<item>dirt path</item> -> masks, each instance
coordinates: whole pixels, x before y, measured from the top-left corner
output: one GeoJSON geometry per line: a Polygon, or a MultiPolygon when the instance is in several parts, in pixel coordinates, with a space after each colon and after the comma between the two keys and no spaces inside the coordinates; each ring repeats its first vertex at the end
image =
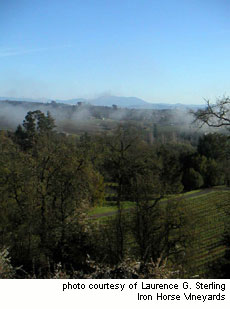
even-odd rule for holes
{"type": "MultiPolygon", "coordinates": [[[[186,199],[188,198],[201,196],[209,193],[217,191],[221,191],[230,190],[230,188],[226,188],[228,187],[224,188],[208,188],[203,190],[199,192],[197,192],[187,195],[181,196],[181,198],[185,198],[186,199]]],[[[112,216],[116,214],[117,212],[117,210],[114,210],[114,211],[102,213],[100,214],[91,215],[90,217],[93,218],[98,218],[112,216]]],[[[129,208],[123,209],[123,212],[126,212],[130,211],[131,208],[132,210],[132,206],[129,208]]],[[[163,201],[159,202],[161,203],[166,203],[169,201],[167,200],[163,201]]]]}

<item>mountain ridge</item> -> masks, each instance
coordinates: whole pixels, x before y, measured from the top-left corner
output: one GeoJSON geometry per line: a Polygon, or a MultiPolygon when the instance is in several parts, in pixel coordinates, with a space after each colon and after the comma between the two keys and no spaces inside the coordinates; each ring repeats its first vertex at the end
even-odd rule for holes
{"type": "Polygon", "coordinates": [[[114,96],[106,95],[91,99],[77,98],[64,100],[58,99],[55,100],[43,98],[37,99],[24,98],[4,97],[0,97],[0,101],[15,101],[26,102],[47,103],[51,103],[53,102],[66,104],[73,105],[77,104],[79,102],[90,104],[96,106],[107,106],[111,107],[114,105],[121,108],[142,109],[189,109],[193,108],[197,109],[203,107],[203,105],[190,104],[174,103],[150,103],[142,99],[136,97],[132,97],[114,96]]]}

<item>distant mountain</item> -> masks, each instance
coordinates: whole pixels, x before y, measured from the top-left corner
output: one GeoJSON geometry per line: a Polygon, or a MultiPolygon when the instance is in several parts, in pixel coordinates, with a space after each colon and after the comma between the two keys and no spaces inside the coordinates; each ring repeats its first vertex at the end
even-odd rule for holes
{"type": "Polygon", "coordinates": [[[176,109],[174,108],[187,109],[193,108],[196,109],[205,107],[202,105],[187,105],[179,103],[174,104],[164,103],[150,103],[139,98],[135,97],[128,97],[108,96],[103,96],[96,99],[89,100],[88,103],[98,106],[109,106],[116,105],[119,107],[127,108],[144,109],[176,109]]]}
{"type": "Polygon", "coordinates": [[[27,102],[34,102],[49,103],[53,101],[57,103],[61,103],[73,105],[77,104],[79,102],[84,102],[96,106],[107,106],[111,107],[112,105],[116,105],[121,108],[140,109],[155,109],[159,110],[164,109],[196,109],[203,108],[205,105],[189,105],[178,103],[174,104],[164,103],[150,103],[136,97],[130,97],[108,96],[102,96],[95,99],[89,99],[79,98],[66,100],[62,100],[58,99],[54,100],[44,98],[40,99],[19,98],[5,97],[0,97],[0,100],[18,101],[27,102]]]}
{"type": "Polygon", "coordinates": [[[58,100],[60,99],[55,100],[46,98],[37,98],[39,99],[24,98],[6,97],[0,97],[0,100],[3,101],[17,101],[26,102],[43,103],[52,103],[50,102],[55,101],[57,103],[63,103],[73,105],[71,104],[76,104],[78,102],[85,102],[86,100],[82,98],[73,99],[65,100],[58,100]]]}
{"type": "Polygon", "coordinates": [[[46,103],[50,101],[51,101],[51,100],[44,98],[30,99],[32,98],[23,98],[7,97],[0,97],[0,100],[3,101],[14,101],[29,102],[42,103],[46,103]]]}
{"type": "Polygon", "coordinates": [[[116,105],[120,107],[127,107],[132,108],[137,107],[141,108],[145,105],[149,105],[149,103],[141,99],[134,97],[127,97],[109,96],[103,96],[98,98],[90,100],[89,101],[91,104],[99,106],[109,106],[116,105]]]}
{"type": "MultiPolygon", "coordinates": [[[[61,99],[54,100],[55,102],[60,103],[68,104],[73,105],[77,104],[79,102],[86,102],[87,100],[83,98],[76,98],[76,99],[60,100],[61,99]]],[[[50,102],[53,100],[47,100],[50,102]]]]}

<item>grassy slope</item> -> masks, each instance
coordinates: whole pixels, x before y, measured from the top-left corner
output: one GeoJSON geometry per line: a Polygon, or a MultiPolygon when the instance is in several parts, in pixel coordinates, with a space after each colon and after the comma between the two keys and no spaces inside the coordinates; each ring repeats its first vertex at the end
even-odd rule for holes
{"type": "MultiPolygon", "coordinates": [[[[94,207],[94,208],[90,210],[88,214],[90,215],[105,214],[105,215],[111,212],[117,211],[116,210],[116,204],[113,202],[105,202],[103,206],[99,205],[101,206],[94,207]]],[[[177,195],[172,195],[166,198],[162,199],[162,201],[166,201],[170,198],[179,197],[189,197],[189,195],[191,195],[195,193],[202,192],[202,190],[194,190],[189,192],[177,195]]],[[[134,204],[133,202],[132,202],[126,201],[122,203],[124,209],[127,209],[135,205],[134,204]]]]}
{"type": "Polygon", "coordinates": [[[229,208],[230,204],[230,191],[220,191],[218,192],[212,192],[204,196],[194,197],[190,199],[186,200],[186,206],[188,210],[195,219],[195,223],[196,222],[194,231],[195,235],[193,243],[191,244],[190,259],[192,263],[192,268],[196,269],[197,273],[202,275],[207,271],[207,267],[210,263],[214,262],[217,258],[223,256],[225,252],[225,248],[223,244],[223,237],[225,218],[226,217],[225,212],[226,208],[229,208]]]}
{"type": "MultiPolygon", "coordinates": [[[[223,256],[226,250],[223,244],[224,220],[226,216],[225,213],[226,208],[230,208],[230,191],[223,188],[221,190],[215,191],[204,191],[203,195],[201,190],[192,191],[185,194],[185,207],[195,222],[194,231],[194,240],[191,244],[191,247],[189,253],[189,258],[192,270],[202,277],[207,271],[208,264],[212,263],[219,257],[223,256]],[[199,193],[198,197],[193,195],[199,193]]],[[[110,201],[110,207],[108,203],[102,207],[98,207],[90,211],[90,215],[102,214],[101,219],[107,219],[106,215],[114,211],[116,208],[110,201]]],[[[128,210],[135,204],[131,202],[124,202],[124,208],[128,210]]]]}

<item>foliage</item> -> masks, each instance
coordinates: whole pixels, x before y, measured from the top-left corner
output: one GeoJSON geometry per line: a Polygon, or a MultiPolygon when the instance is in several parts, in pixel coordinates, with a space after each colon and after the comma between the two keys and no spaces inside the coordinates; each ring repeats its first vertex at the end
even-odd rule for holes
{"type": "Polygon", "coordinates": [[[11,258],[9,257],[9,253],[8,249],[4,248],[1,250],[0,251],[0,279],[7,279],[14,278],[16,273],[16,268],[15,270],[11,263],[11,258]]]}
{"type": "Polygon", "coordinates": [[[67,277],[112,278],[145,278],[172,277],[173,264],[180,263],[182,269],[188,261],[189,243],[193,236],[193,215],[186,210],[183,201],[159,202],[166,196],[202,186],[210,186],[222,183],[227,176],[223,172],[227,156],[222,160],[217,149],[218,137],[200,139],[198,153],[189,144],[169,143],[160,144],[158,131],[158,142],[148,143],[145,129],[129,123],[122,125],[106,135],[95,136],[84,133],[80,136],[65,136],[54,131],[55,124],[50,114],[45,115],[39,110],[27,114],[23,123],[15,132],[1,132],[0,137],[0,247],[9,249],[1,254],[5,277],[19,276],[13,272],[18,265],[22,265],[24,272],[19,275],[34,278],[63,278],[67,277]],[[116,215],[104,220],[97,221],[87,215],[90,208],[104,205],[106,183],[112,183],[116,215]],[[135,206],[130,209],[125,209],[124,203],[131,203],[135,206]],[[214,145],[215,149],[211,152],[210,145],[214,145]]]}
{"type": "Polygon", "coordinates": [[[203,186],[204,182],[203,178],[200,173],[196,171],[192,168],[190,168],[186,171],[185,172],[183,178],[183,183],[185,187],[186,190],[192,190],[197,189],[203,186]]]}
{"type": "Polygon", "coordinates": [[[163,260],[162,257],[158,258],[156,264],[152,261],[144,264],[138,261],[129,259],[125,259],[118,264],[113,266],[95,262],[88,256],[86,263],[87,263],[88,267],[88,273],[84,273],[81,271],[72,271],[71,275],[67,274],[62,268],[61,263],[58,264],[54,274],[53,279],[66,279],[70,278],[79,279],[173,279],[178,278],[182,276],[182,272],[179,266],[178,269],[172,268],[167,267],[167,259],[163,260]]]}
{"type": "Polygon", "coordinates": [[[39,136],[44,136],[50,135],[53,130],[55,127],[54,120],[49,112],[48,111],[46,116],[39,110],[35,110],[37,111],[29,111],[26,116],[24,121],[23,122],[23,129],[21,125],[18,126],[16,131],[15,132],[15,141],[21,146],[23,150],[27,150],[32,148],[36,143],[38,139],[39,136]]]}
{"type": "Polygon", "coordinates": [[[212,159],[216,160],[224,158],[226,153],[224,152],[227,150],[226,145],[227,147],[228,137],[224,135],[216,133],[210,133],[200,137],[198,142],[197,149],[199,154],[212,159]]]}

